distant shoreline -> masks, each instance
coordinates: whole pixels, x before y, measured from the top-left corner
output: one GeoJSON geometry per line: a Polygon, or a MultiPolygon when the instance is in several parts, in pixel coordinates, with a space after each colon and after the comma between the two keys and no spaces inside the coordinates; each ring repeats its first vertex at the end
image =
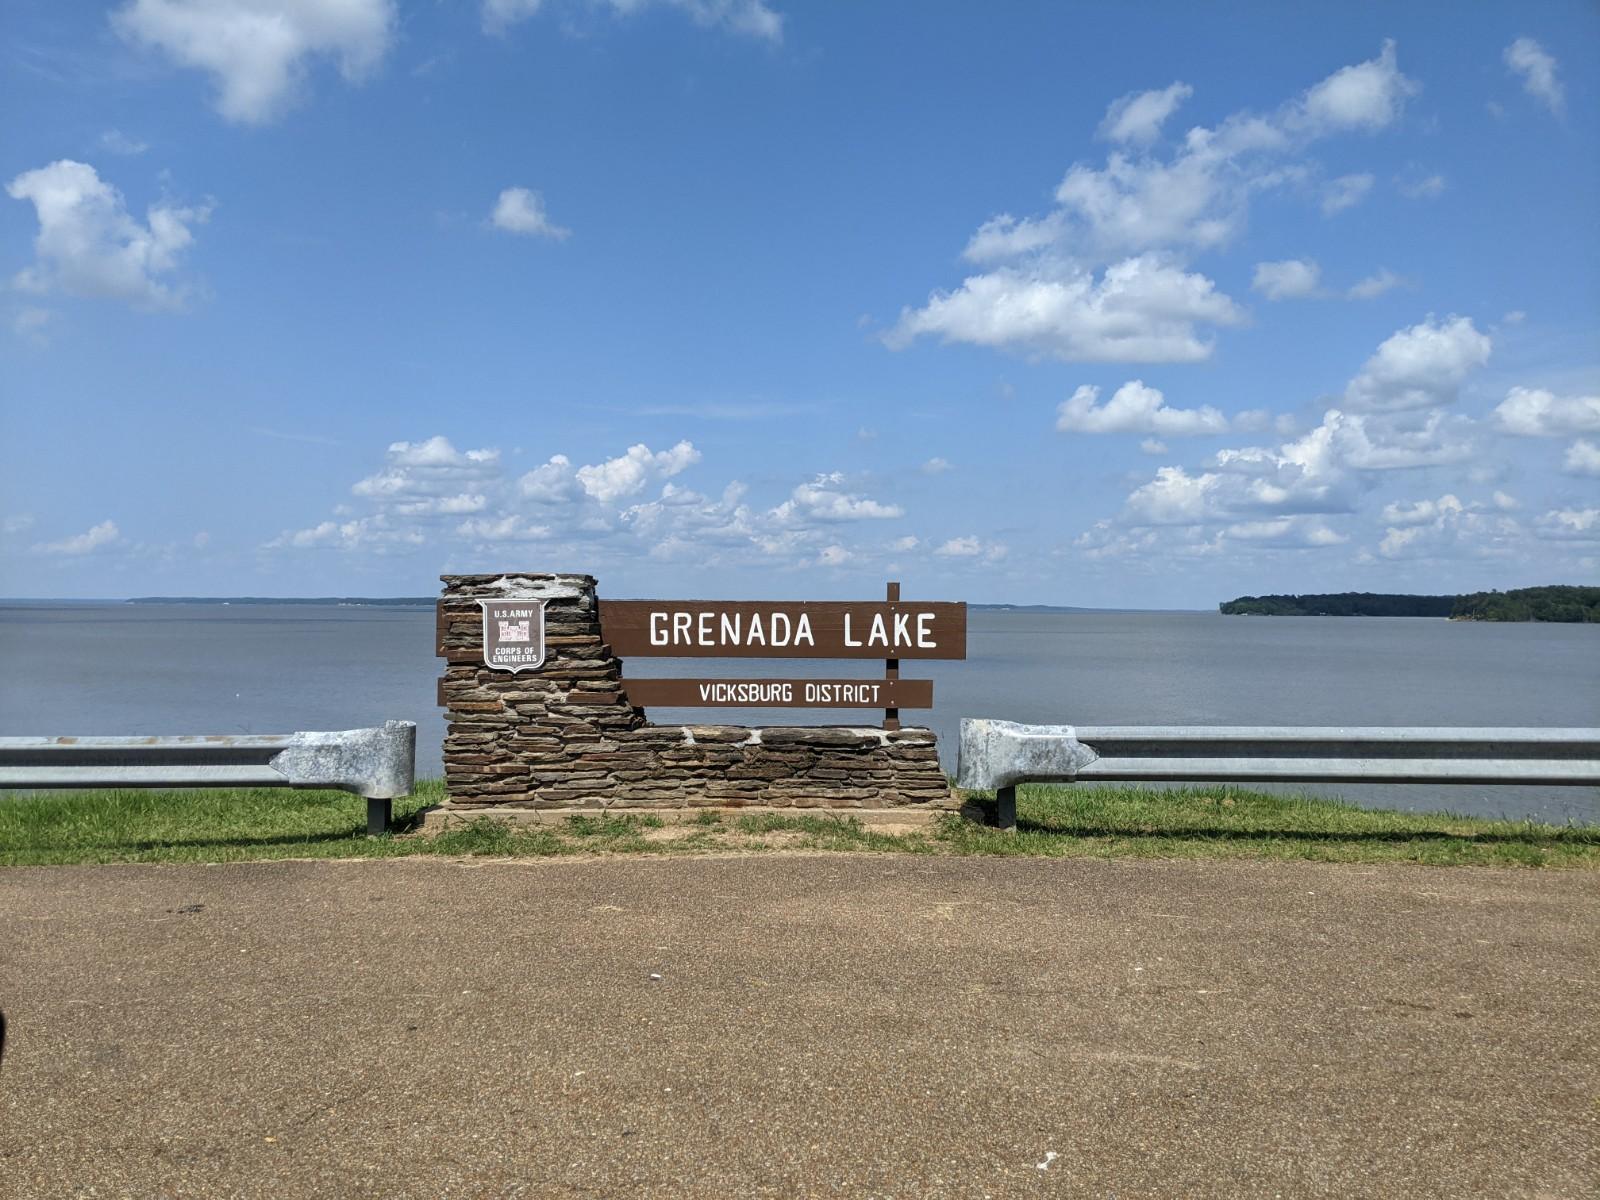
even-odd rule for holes
{"type": "Polygon", "coordinates": [[[1461,621],[1600,624],[1600,587],[1553,585],[1509,590],[1447,595],[1394,594],[1361,592],[1243,596],[1218,604],[1221,615],[1272,616],[1343,616],[1439,618],[1461,621]]]}
{"type": "MultiPolygon", "coordinates": [[[[439,597],[276,597],[242,596],[209,597],[187,596],[147,596],[127,598],[0,598],[0,606],[37,605],[41,604],[161,606],[165,605],[248,606],[323,606],[401,608],[433,608],[439,597]]],[[[1209,609],[1166,609],[1123,607],[1088,607],[1035,604],[968,603],[968,610],[975,611],[1038,614],[1177,613],[1210,613],[1209,609]]]]}

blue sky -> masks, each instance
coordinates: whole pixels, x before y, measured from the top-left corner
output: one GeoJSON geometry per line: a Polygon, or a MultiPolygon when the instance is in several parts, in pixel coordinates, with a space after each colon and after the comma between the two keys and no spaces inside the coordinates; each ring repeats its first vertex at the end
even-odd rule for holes
{"type": "Polygon", "coordinates": [[[552,569],[594,572],[608,595],[871,597],[895,577],[912,597],[1200,608],[1240,593],[1353,589],[1440,592],[1600,579],[1600,17],[1592,4],[801,5],[775,0],[129,0],[109,5],[17,0],[4,29],[0,152],[0,596],[432,594],[439,572],[552,569]]]}

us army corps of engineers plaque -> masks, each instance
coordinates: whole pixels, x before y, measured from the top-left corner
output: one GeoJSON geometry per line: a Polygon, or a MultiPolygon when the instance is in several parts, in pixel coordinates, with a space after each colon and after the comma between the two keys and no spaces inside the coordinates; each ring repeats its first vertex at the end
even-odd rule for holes
{"type": "Polygon", "coordinates": [[[490,669],[514,672],[538,669],[545,661],[544,615],[546,602],[542,600],[479,600],[483,610],[483,662],[490,669]]]}

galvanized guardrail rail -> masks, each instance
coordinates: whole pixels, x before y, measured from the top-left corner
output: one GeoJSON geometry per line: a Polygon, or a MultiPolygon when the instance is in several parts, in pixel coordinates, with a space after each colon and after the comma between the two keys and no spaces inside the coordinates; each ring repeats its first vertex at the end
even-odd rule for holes
{"type": "Polygon", "coordinates": [[[392,821],[392,799],[409,794],[414,782],[416,723],[390,720],[381,728],[271,735],[35,737],[0,737],[0,789],[279,787],[326,788],[351,792],[367,799],[367,833],[384,833],[392,821]]]}
{"type": "Polygon", "coordinates": [[[982,719],[961,720],[957,785],[963,789],[996,791],[996,825],[1014,830],[1018,782],[1213,782],[1469,784],[1600,786],[1600,728],[1302,727],[1172,727],[1033,725],[982,719]]]}

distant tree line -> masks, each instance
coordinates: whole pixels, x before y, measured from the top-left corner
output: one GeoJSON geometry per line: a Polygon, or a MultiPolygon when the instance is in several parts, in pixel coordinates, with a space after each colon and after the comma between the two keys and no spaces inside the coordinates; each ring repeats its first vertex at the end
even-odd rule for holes
{"type": "Polygon", "coordinates": [[[266,597],[240,596],[236,597],[141,597],[131,598],[125,603],[145,605],[167,604],[250,605],[290,605],[388,607],[434,607],[437,597],[266,597]]]}
{"type": "Polygon", "coordinates": [[[1450,617],[1457,597],[1346,592],[1326,594],[1245,596],[1220,604],[1220,611],[1226,615],[1276,615],[1395,616],[1450,617]]]}
{"type": "Polygon", "coordinates": [[[1552,586],[1451,596],[1436,596],[1355,592],[1324,594],[1245,596],[1218,605],[1223,615],[1382,616],[1448,617],[1453,619],[1499,621],[1600,622],[1600,587],[1552,586]]]}
{"type": "Polygon", "coordinates": [[[1501,621],[1533,621],[1575,623],[1600,623],[1600,587],[1548,586],[1505,591],[1478,592],[1458,597],[1451,615],[1455,619],[1501,621]]]}

